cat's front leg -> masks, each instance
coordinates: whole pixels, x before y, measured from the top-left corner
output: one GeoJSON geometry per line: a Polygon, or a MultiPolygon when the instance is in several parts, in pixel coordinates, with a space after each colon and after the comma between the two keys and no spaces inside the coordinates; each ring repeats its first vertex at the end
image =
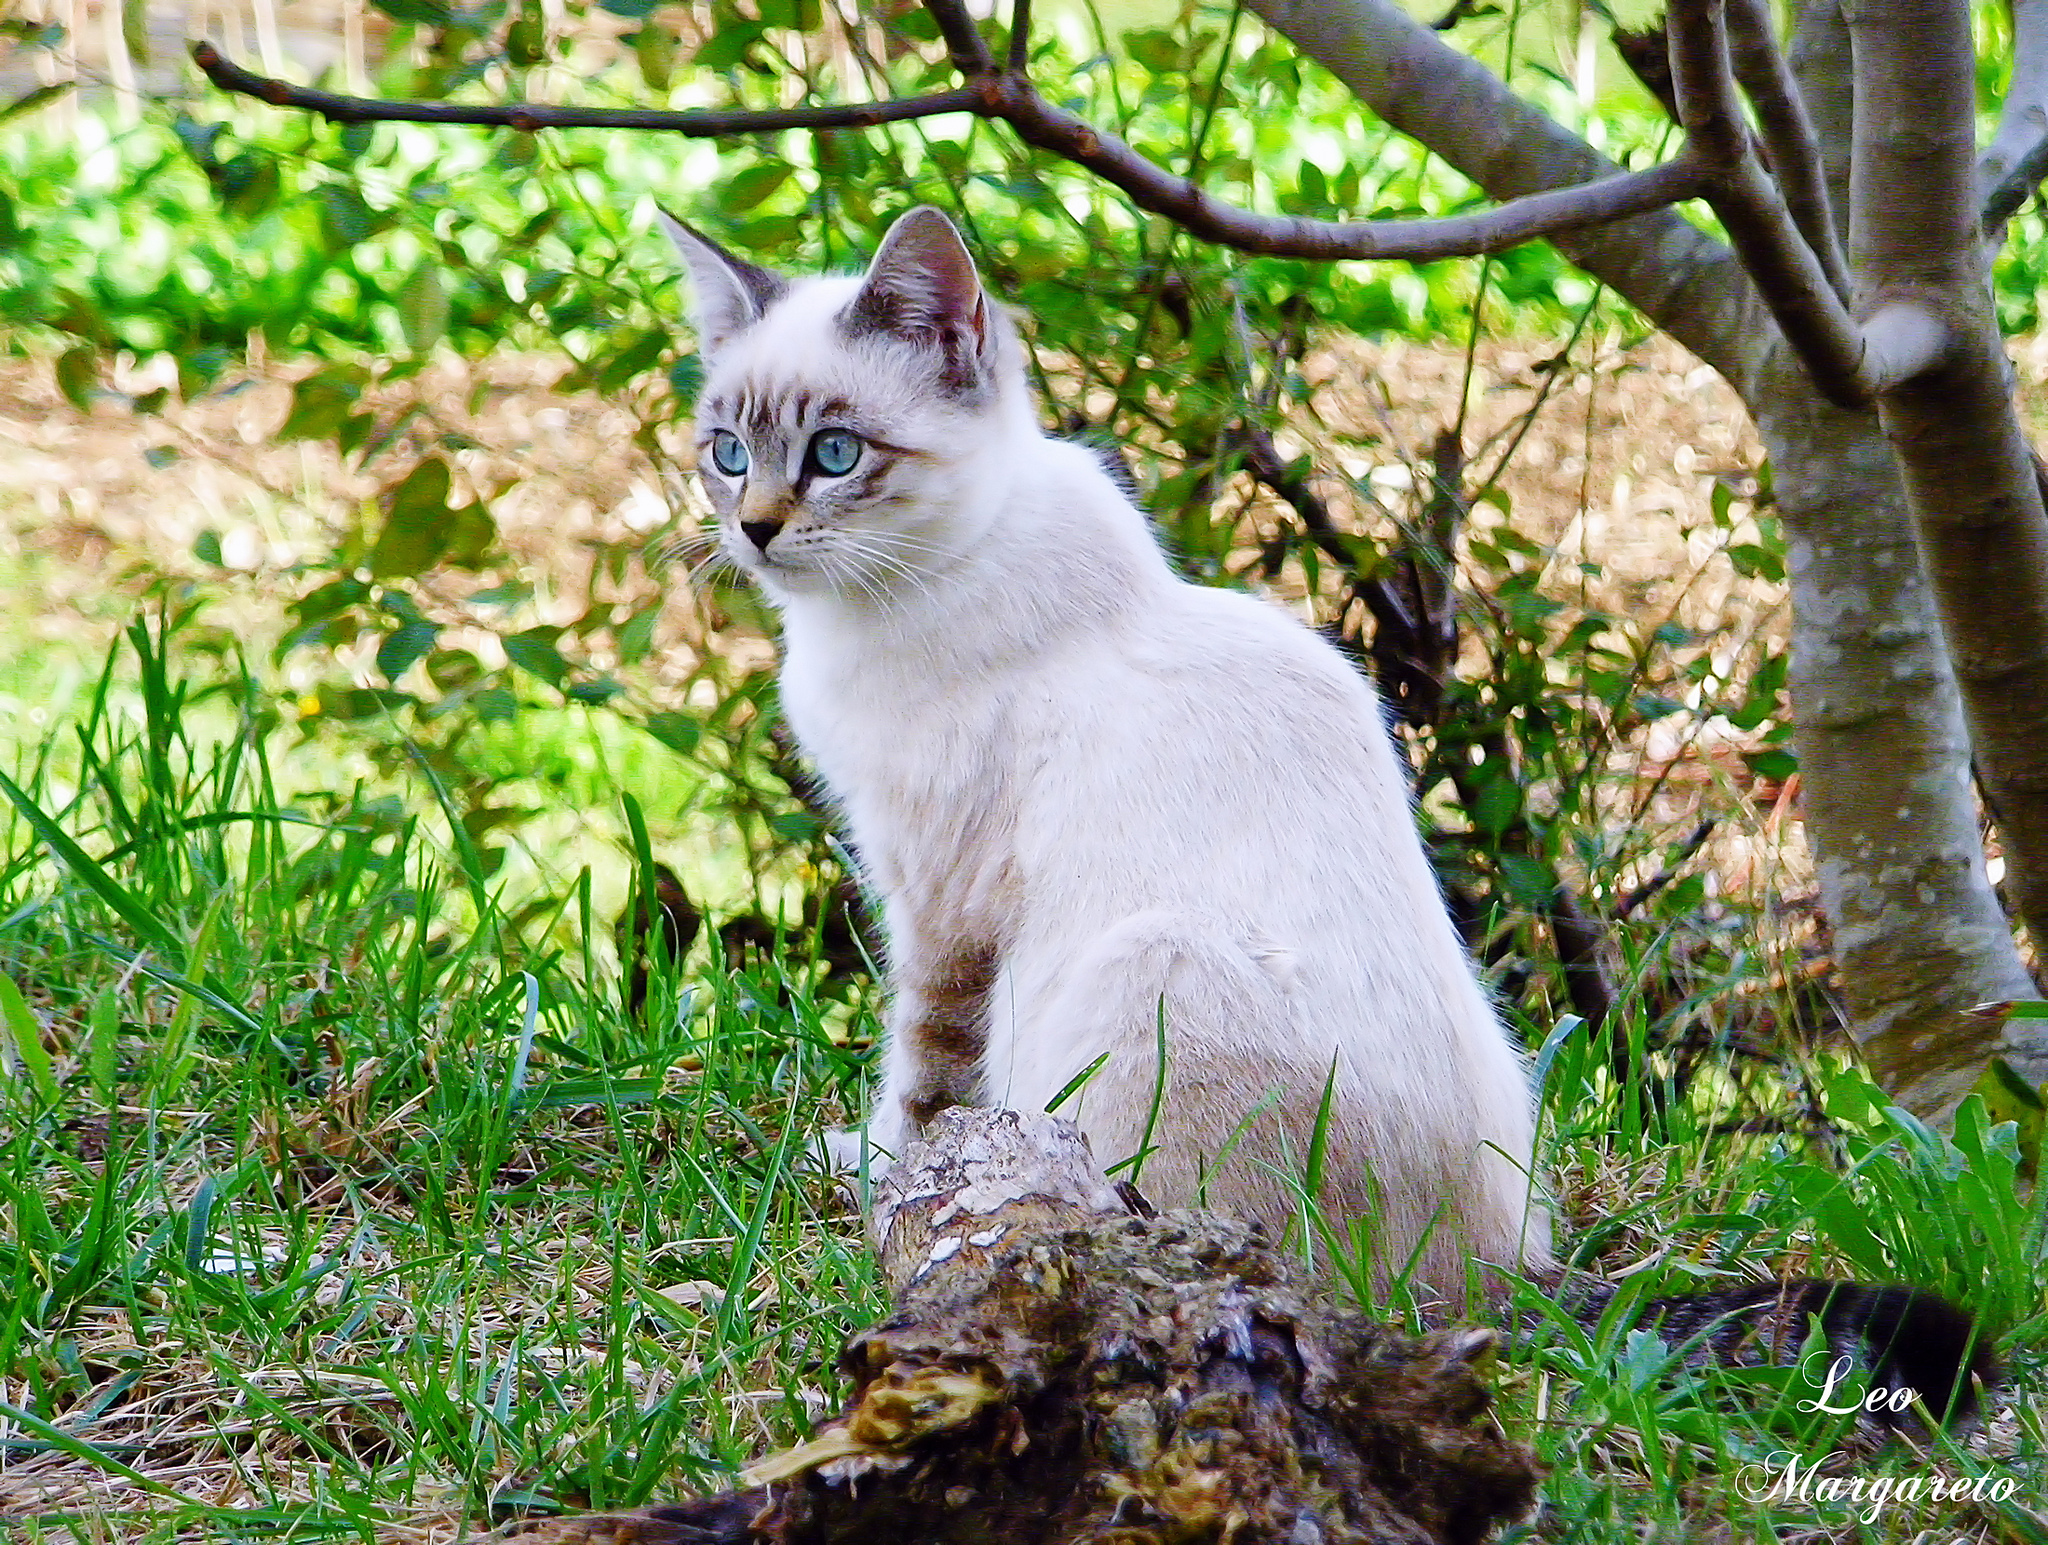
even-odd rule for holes
{"type": "MultiPolygon", "coordinates": [[[[886,1027],[882,1078],[865,1131],[870,1173],[880,1173],[938,1112],[951,1105],[977,1103],[983,1090],[982,1061],[986,1044],[988,1001],[997,969],[997,950],[992,942],[976,942],[935,949],[906,948],[891,973],[892,999],[886,1027]]],[[[835,1167],[845,1171],[859,1167],[861,1133],[832,1134],[827,1146],[835,1167]]]]}

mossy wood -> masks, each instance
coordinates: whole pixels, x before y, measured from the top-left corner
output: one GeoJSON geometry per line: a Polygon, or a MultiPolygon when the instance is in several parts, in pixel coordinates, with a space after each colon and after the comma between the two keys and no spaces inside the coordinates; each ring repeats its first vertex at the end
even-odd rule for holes
{"type": "Polygon", "coordinates": [[[1214,1541],[1245,1545],[1406,1545],[1475,1541],[1528,1506],[1539,1470],[1528,1453],[1495,1430],[1479,1369],[1493,1345],[1491,1333],[1466,1329],[1413,1340],[1334,1302],[1251,1228],[1209,1213],[1142,1216],[1101,1176],[1075,1127],[1053,1118],[962,1108],[946,1112],[881,1186],[870,1226],[897,1312],[849,1342],[840,1360],[854,1387],[850,1405],[805,1444],[752,1466],[735,1493],[641,1510],[522,1523],[505,1531],[527,1545],[598,1541],[652,1545],[946,1545],[1159,1544],[1214,1541]]]}

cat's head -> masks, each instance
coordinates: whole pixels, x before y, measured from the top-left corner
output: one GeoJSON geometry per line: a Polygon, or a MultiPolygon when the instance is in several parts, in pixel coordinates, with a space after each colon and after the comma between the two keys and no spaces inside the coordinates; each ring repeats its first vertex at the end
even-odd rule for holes
{"type": "Polygon", "coordinates": [[[689,270],[705,378],[697,410],[697,459],[726,554],[777,597],[830,592],[880,603],[905,587],[921,587],[963,557],[984,532],[992,472],[1010,435],[1033,432],[1018,342],[1007,319],[984,291],[962,240],[944,215],[926,206],[898,218],[864,276],[790,280],[736,257],[673,219],[664,221],[689,270]]]}

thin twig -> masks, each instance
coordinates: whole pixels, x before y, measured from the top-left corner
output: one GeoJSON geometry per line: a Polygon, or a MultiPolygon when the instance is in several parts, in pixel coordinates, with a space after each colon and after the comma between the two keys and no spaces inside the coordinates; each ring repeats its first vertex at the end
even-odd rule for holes
{"type": "Polygon", "coordinates": [[[937,25],[947,45],[952,63],[962,74],[970,77],[990,72],[994,65],[993,59],[972,18],[959,0],[925,0],[924,8],[937,25]]]}
{"type": "Polygon", "coordinates": [[[2004,226],[2048,172],[2048,0],[2010,0],[2008,8],[2012,29],[2011,76],[1995,134],[1977,163],[1977,178],[1984,192],[1982,226],[1988,240],[2002,241],[2004,226]]]}
{"type": "Polygon", "coordinates": [[[1196,184],[1147,160],[1121,139],[1050,103],[1023,76],[990,68],[972,73],[967,86],[919,97],[850,105],[764,110],[681,110],[587,109],[522,103],[466,106],[343,96],[261,76],[223,57],[208,43],[193,44],[194,61],[216,86],[282,107],[301,108],[340,122],[400,121],[510,127],[521,131],[586,127],[672,132],[696,139],[775,131],[858,128],[961,112],[1008,122],[1023,140],[1095,173],[1153,213],[1164,215],[1199,237],[1245,252],[1319,260],[1368,259],[1425,261],[1504,250],[1527,241],[1641,215],[1703,192],[1703,172],[1684,155],[1662,165],[1535,194],[1468,215],[1408,221],[1336,222],[1260,214],[1218,201],[1196,184]]]}
{"type": "Polygon", "coordinates": [[[544,129],[597,128],[670,132],[693,138],[716,138],[758,132],[860,128],[953,112],[976,112],[978,99],[970,86],[918,97],[877,102],[767,110],[664,110],[582,108],[522,103],[489,106],[399,101],[340,95],[261,76],[223,57],[211,44],[201,41],[191,45],[192,60],[216,87],[280,106],[304,109],[341,123],[395,121],[507,127],[528,132],[544,129]]]}
{"type": "Polygon", "coordinates": [[[1673,0],[1667,15],[1673,85],[1688,152],[1697,156],[1711,183],[1706,194],[1762,298],[1824,397],[1846,407],[1866,404],[1895,381],[1881,379],[1874,360],[1866,356],[1863,332],[1789,211],[1778,186],[1756,160],[1730,66],[1724,22],[1724,0],[1673,0]]]}
{"type": "Polygon", "coordinates": [[[1014,74],[1023,74],[1028,63],[1031,0],[1015,0],[1007,49],[1007,69],[1014,74]]]}
{"type": "Polygon", "coordinates": [[[1774,37],[1768,0],[1730,0],[1728,23],[1730,57],[1738,81],[1754,106],[1770,166],[1794,221],[1839,296],[1846,302],[1853,293],[1827,190],[1817,134],[1800,87],[1774,37]]]}
{"type": "Polygon", "coordinates": [[[2048,174],[2048,136],[2044,136],[2020,156],[1995,186],[1986,193],[1981,218],[1982,227],[1987,237],[1997,237],[2005,224],[2022,206],[2048,174]]]}
{"type": "Polygon", "coordinates": [[[1667,863],[1655,874],[1623,895],[1612,910],[1615,921],[1624,920],[1671,883],[1683,867],[1700,849],[1716,828],[1716,818],[1701,821],[1667,863]]]}

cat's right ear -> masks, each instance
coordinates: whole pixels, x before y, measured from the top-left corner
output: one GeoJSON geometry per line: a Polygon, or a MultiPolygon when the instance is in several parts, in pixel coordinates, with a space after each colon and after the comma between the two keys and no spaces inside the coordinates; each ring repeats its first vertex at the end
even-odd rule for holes
{"type": "Polygon", "coordinates": [[[657,206],[658,217],[689,270],[693,297],[693,317],[701,351],[708,360],[758,320],[790,287],[782,277],[732,254],[657,206]]]}

